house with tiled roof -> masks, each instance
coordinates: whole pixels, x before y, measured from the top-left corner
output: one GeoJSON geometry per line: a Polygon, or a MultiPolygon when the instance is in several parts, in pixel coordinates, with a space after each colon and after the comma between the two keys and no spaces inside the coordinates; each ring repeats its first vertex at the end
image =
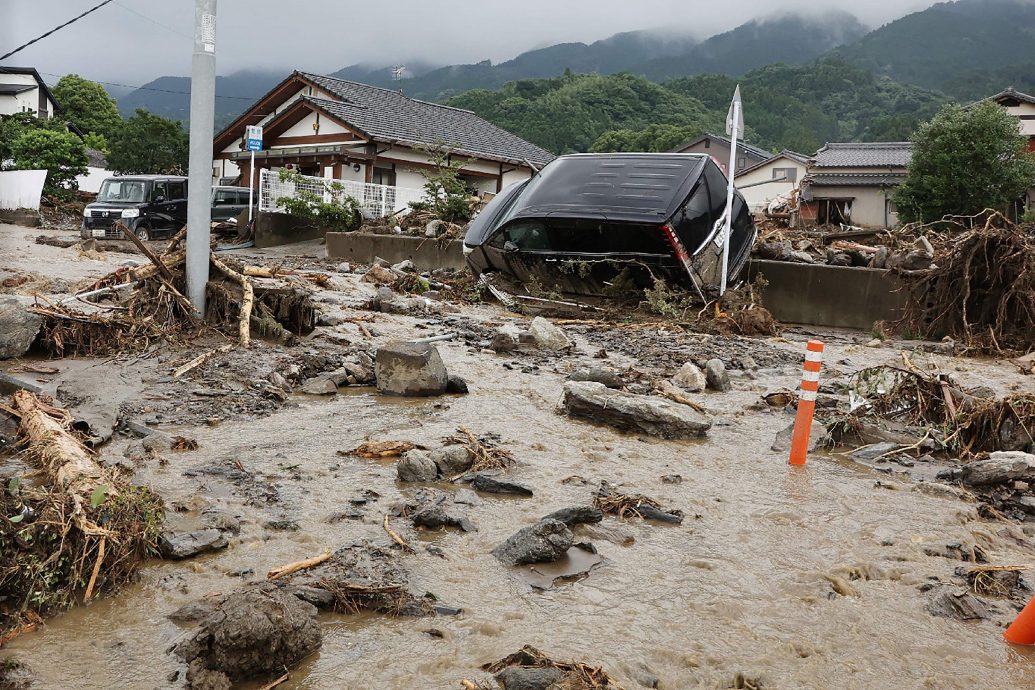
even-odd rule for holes
{"type": "Polygon", "coordinates": [[[828,143],[816,152],[807,162],[806,173],[800,184],[799,217],[804,224],[832,225],[843,224],[866,227],[891,227],[899,222],[892,198],[893,190],[904,181],[911,158],[912,146],[910,142],[874,142],[868,143],[850,142],[846,143],[828,143]]]}
{"type": "Polygon", "coordinates": [[[772,201],[785,197],[797,187],[806,172],[809,156],[785,149],[770,158],[747,168],[736,171],[735,181],[737,189],[741,192],[753,213],[761,212],[767,208],[772,201]]]}
{"type": "Polygon", "coordinates": [[[262,150],[256,153],[255,169],[291,169],[314,177],[419,190],[425,182],[419,173],[432,167],[428,149],[449,149],[452,161],[463,161],[459,173],[473,192],[495,192],[512,183],[525,179],[554,158],[552,154],[492,124],[469,111],[407,97],[400,92],[331,77],[296,71],[262,97],[214,137],[214,179],[248,185],[251,154],[245,150],[244,136],[248,125],[263,126],[262,150]]]}

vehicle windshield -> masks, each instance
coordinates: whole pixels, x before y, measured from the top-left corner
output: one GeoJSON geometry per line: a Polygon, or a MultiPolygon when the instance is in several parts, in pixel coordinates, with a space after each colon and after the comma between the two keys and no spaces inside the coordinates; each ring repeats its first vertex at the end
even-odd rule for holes
{"type": "Polygon", "coordinates": [[[136,203],[143,202],[146,197],[147,182],[139,180],[124,180],[110,179],[104,181],[97,196],[96,201],[101,202],[115,202],[136,203]]]}

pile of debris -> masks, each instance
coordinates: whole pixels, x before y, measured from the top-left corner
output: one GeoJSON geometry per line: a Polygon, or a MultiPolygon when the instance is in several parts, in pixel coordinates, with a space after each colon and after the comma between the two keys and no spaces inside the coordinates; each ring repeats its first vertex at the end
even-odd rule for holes
{"type": "MultiPolygon", "coordinates": [[[[486,672],[493,674],[497,682],[504,690],[526,688],[564,688],[570,690],[622,690],[622,686],[618,685],[603,669],[575,661],[565,662],[554,661],[534,646],[526,645],[517,652],[483,667],[486,672]]],[[[464,680],[461,685],[469,690],[477,690],[486,686],[480,686],[469,680],[464,680]]]]}
{"type": "Polygon", "coordinates": [[[759,238],[752,250],[752,256],[761,259],[790,262],[912,271],[932,267],[936,251],[931,239],[938,243],[942,241],[940,237],[928,234],[922,227],[908,226],[898,229],[867,229],[844,225],[840,227],[829,226],[790,228],[766,219],[758,224],[759,238]]]}
{"type": "Polygon", "coordinates": [[[0,604],[0,644],[37,627],[42,617],[68,607],[79,600],[88,601],[98,590],[111,588],[127,581],[141,562],[157,552],[157,541],[164,522],[163,501],[146,487],[134,486],[120,473],[102,468],[72,429],[72,418],[68,411],[54,406],[49,399],[18,390],[3,411],[18,420],[20,441],[45,482],[31,487],[18,476],[10,477],[0,492],[0,591],[5,592],[0,604]]]}
{"type": "MultiPolygon", "coordinates": [[[[445,240],[462,239],[467,226],[440,218],[432,209],[426,207],[422,204],[418,204],[417,208],[408,208],[395,214],[380,218],[362,226],[357,232],[376,234],[394,234],[445,240]]],[[[479,196],[470,196],[467,201],[470,217],[474,217],[496,195],[484,192],[479,196]]]]}
{"type": "MultiPolygon", "coordinates": [[[[186,250],[180,247],[186,231],[179,232],[161,255],[155,254],[126,227],[123,232],[151,262],[147,266],[122,267],[96,281],[88,290],[56,303],[42,297],[28,310],[42,318],[41,341],[44,349],[58,356],[87,354],[96,355],[145,349],[159,340],[190,340],[206,326],[196,318],[193,306],[184,295],[186,250]]],[[[253,326],[259,335],[273,335],[290,342],[295,333],[305,334],[315,327],[315,311],[309,291],[293,286],[285,288],[279,285],[257,291],[254,278],[244,275],[248,270],[213,254],[209,256],[214,276],[207,285],[207,325],[218,328],[233,325],[242,344],[248,346],[253,326]]]]}

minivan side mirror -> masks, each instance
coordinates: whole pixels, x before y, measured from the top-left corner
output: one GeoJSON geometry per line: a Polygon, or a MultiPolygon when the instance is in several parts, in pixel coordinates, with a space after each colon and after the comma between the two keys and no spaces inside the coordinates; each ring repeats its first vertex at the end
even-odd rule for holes
{"type": "Polygon", "coordinates": [[[157,195],[152,202],[157,203],[161,203],[165,201],[166,200],[165,196],[161,195],[157,195]]]}

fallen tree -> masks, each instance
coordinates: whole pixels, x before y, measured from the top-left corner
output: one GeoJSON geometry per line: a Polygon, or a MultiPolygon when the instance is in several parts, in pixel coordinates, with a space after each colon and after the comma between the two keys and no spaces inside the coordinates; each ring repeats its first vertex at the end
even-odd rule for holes
{"type": "Polygon", "coordinates": [[[142,560],[156,552],[158,535],[165,519],[162,499],[145,487],[133,486],[119,474],[101,467],[72,430],[70,413],[27,391],[17,391],[12,397],[11,411],[19,418],[19,435],[27,456],[47,481],[40,486],[26,486],[15,476],[0,493],[0,590],[6,595],[0,603],[0,639],[9,639],[34,627],[41,617],[74,604],[78,599],[89,600],[97,588],[112,588],[127,580],[142,560]]]}

